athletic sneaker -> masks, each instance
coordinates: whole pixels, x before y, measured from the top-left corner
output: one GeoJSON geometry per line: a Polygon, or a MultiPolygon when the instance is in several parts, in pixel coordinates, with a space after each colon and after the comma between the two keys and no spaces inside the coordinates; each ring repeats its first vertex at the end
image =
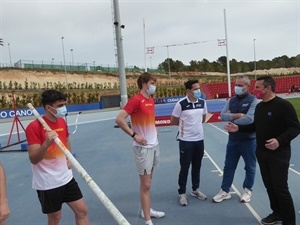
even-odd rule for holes
{"type": "Polygon", "coordinates": [[[196,189],[196,190],[191,192],[191,196],[196,197],[201,200],[206,200],[207,198],[207,196],[198,189],[196,189]]]}
{"type": "Polygon", "coordinates": [[[281,217],[276,215],[273,213],[267,216],[267,217],[262,219],[261,222],[261,224],[267,225],[271,225],[277,223],[277,222],[281,222],[282,220],[282,218],[281,217]]]}
{"type": "Polygon", "coordinates": [[[144,223],[147,225],[153,225],[152,221],[148,222],[144,223]]]}
{"type": "Polygon", "coordinates": [[[244,191],[240,200],[242,203],[246,203],[250,202],[251,198],[251,190],[250,190],[246,188],[244,188],[244,191]]]}
{"type": "Polygon", "coordinates": [[[186,194],[179,194],[179,205],[183,206],[187,206],[188,204],[187,198],[186,194]]]}
{"type": "Polygon", "coordinates": [[[213,197],[213,201],[217,203],[222,202],[224,200],[229,199],[231,198],[231,194],[226,192],[221,189],[219,193],[213,197]]]}
{"type": "MultiPolygon", "coordinates": [[[[150,208],[150,217],[159,218],[161,218],[165,216],[165,213],[160,211],[155,211],[154,209],[150,208]]],[[[142,209],[141,212],[141,217],[144,218],[144,214],[142,209]]]]}

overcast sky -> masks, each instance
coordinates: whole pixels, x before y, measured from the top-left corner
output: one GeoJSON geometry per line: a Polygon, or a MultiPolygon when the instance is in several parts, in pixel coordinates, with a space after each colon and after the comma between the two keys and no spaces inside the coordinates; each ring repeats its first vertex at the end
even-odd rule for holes
{"type": "MultiPolygon", "coordinates": [[[[125,65],[144,67],[144,36],[143,21],[145,21],[145,34],[146,47],[154,47],[154,54],[146,54],[147,66],[154,68],[168,57],[181,61],[187,66],[191,60],[200,61],[204,58],[212,62],[216,60],[221,56],[226,56],[226,47],[219,47],[217,39],[225,39],[224,8],[226,12],[226,18],[229,58],[247,62],[254,61],[254,54],[257,61],[261,59],[266,60],[285,55],[289,57],[295,56],[300,53],[300,0],[178,0],[119,0],[121,24],[126,26],[122,30],[125,65]],[[174,45],[167,48],[166,45],[174,45]]],[[[0,0],[0,38],[3,38],[4,46],[0,46],[0,62],[9,64],[10,56],[13,63],[19,60],[33,60],[38,63],[51,63],[52,57],[56,63],[63,62],[62,37],[64,37],[63,41],[66,64],[71,64],[73,55],[74,64],[83,63],[91,63],[95,61],[97,65],[112,65],[116,64],[115,53],[115,37],[113,23],[112,0],[49,0],[0,0]]]]}

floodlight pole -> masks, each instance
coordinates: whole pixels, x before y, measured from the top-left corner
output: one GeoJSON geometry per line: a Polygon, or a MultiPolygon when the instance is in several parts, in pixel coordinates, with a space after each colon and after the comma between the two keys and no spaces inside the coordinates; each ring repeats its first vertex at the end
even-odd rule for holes
{"type": "Polygon", "coordinates": [[[10,48],[10,43],[8,43],[9,56],[10,60],[10,67],[12,67],[11,53],[10,48]]]}
{"type": "Polygon", "coordinates": [[[72,66],[74,66],[74,62],[73,53],[73,49],[70,49],[72,58],[72,66]]]}
{"type": "Polygon", "coordinates": [[[145,28],[145,19],[143,19],[143,30],[144,44],[144,60],[145,72],[147,72],[147,68],[146,55],[147,54],[146,51],[146,43],[145,28]]]}
{"type": "Polygon", "coordinates": [[[119,3],[118,0],[113,0],[114,14],[114,21],[116,40],[117,51],[118,63],[118,70],[120,83],[121,101],[121,107],[123,108],[126,104],[128,100],[125,71],[124,58],[123,47],[122,40],[123,40],[121,32],[121,28],[125,29],[125,26],[121,24],[119,7],[119,3]]]}
{"type": "MultiPolygon", "coordinates": [[[[3,39],[1,37],[0,39],[0,46],[4,46],[3,43],[3,39]]],[[[1,58],[0,67],[2,67],[2,56],[1,58]]]]}
{"type": "Polygon", "coordinates": [[[256,57],[255,44],[255,40],[257,39],[253,39],[254,51],[254,67],[255,81],[257,79],[256,74],[256,57]]]}
{"type": "Polygon", "coordinates": [[[54,64],[54,59],[53,57],[51,61],[52,68],[53,70],[54,64]]]}
{"type": "Polygon", "coordinates": [[[150,65],[150,69],[152,69],[152,56],[150,56],[149,59],[150,65]]]}
{"type": "Polygon", "coordinates": [[[167,44],[166,48],[167,46],[167,53],[168,67],[169,82],[169,85],[171,85],[171,79],[170,64],[169,50],[169,46],[167,44]]]}
{"type": "Polygon", "coordinates": [[[62,39],[62,47],[63,55],[64,65],[65,77],[65,81],[66,89],[68,89],[67,75],[66,68],[65,56],[64,47],[64,42],[63,41],[64,37],[60,38],[62,39]]]}
{"type": "Polygon", "coordinates": [[[224,19],[225,31],[226,47],[226,52],[227,66],[227,70],[228,86],[228,97],[231,97],[231,88],[230,73],[230,65],[229,61],[228,46],[227,30],[226,19],[226,9],[224,9],[224,19]]]}

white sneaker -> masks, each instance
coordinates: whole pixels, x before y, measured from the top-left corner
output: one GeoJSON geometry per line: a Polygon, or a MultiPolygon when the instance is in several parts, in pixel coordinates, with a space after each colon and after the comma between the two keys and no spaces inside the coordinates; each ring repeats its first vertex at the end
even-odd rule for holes
{"type": "Polygon", "coordinates": [[[179,194],[179,205],[183,206],[187,206],[188,204],[187,198],[186,194],[179,194]]]}
{"type": "Polygon", "coordinates": [[[250,192],[252,191],[246,188],[244,188],[244,191],[240,200],[242,203],[246,203],[250,202],[252,193],[250,192]]]}
{"type": "Polygon", "coordinates": [[[207,196],[198,189],[196,189],[196,190],[191,192],[191,196],[196,197],[201,200],[206,200],[207,198],[207,196]]]}
{"type": "Polygon", "coordinates": [[[221,189],[219,193],[213,197],[213,201],[217,203],[222,202],[224,200],[230,199],[231,198],[231,194],[226,192],[221,189]]]}
{"type": "MultiPolygon", "coordinates": [[[[159,218],[161,218],[165,216],[165,213],[160,211],[155,211],[154,209],[150,208],[150,217],[159,218]]],[[[142,209],[141,212],[141,217],[144,218],[144,214],[142,209]]]]}

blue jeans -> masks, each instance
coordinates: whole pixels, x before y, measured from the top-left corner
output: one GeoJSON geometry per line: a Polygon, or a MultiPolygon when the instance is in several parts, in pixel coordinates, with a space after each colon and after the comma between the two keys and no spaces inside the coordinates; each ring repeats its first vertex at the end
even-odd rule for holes
{"type": "Polygon", "coordinates": [[[233,182],[234,176],[235,171],[241,155],[245,164],[244,168],[245,170],[245,178],[243,184],[243,188],[247,188],[251,191],[254,183],[256,168],[256,157],[255,153],[256,149],[256,139],[244,140],[237,140],[229,139],[227,145],[225,160],[225,165],[223,171],[223,178],[221,187],[223,191],[228,193],[233,182]]]}

